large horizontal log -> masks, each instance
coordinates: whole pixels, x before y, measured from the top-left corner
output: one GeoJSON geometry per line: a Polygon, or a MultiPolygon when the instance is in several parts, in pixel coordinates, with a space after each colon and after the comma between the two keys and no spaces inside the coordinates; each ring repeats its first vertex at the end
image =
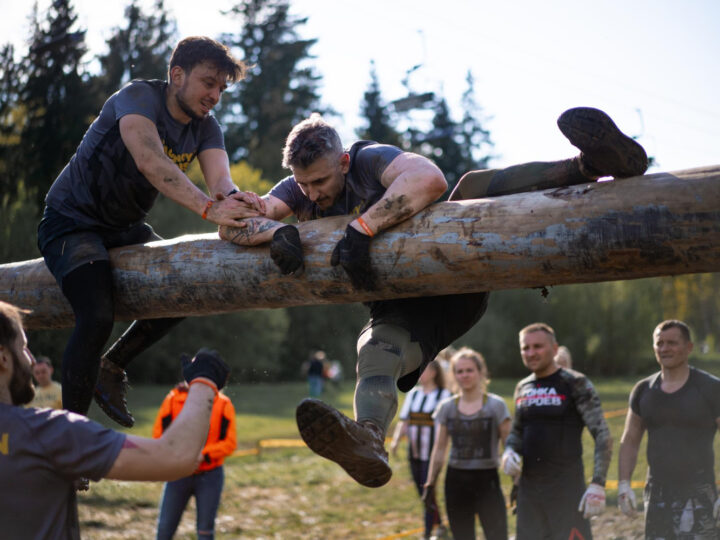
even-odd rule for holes
{"type": "MultiPolygon", "coordinates": [[[[720,270],[720,166],[499,197],[437,204],[373,239],[371,254],[382,285],[376,292],[358,292],[353,289],[342,270],[329,265],[332,250],[350,217],[327,218],[299,225],[306,261],[306,271],[301,278],[281,276],[269,256],[267,247],[241,248],[220,240],[216,234],[190,235],[164,241],[112,249],[111,256],[116,287],[116,318],[125,320],[171,316],[207,315],[248,309],[351,302],[406,297],[619,280],[720,270]]],[[[40,258],[36,260],[0,265],[0,298],[33,311],[25,320],[29,328],[67,327],[73,324],[72,310],[40,258]]]]}

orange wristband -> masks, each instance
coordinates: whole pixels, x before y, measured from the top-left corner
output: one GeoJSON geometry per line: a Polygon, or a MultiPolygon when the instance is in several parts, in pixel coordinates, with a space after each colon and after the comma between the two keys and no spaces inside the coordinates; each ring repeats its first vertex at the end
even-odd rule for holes
{"type": "Polygon", "coordinates": [[[215,384],[207,380],[197,378],[199,379],[194,379],[190,381],[189,386],[191,386],[196,383],[204,384],[214,390],[215,394],[218,394],[218,389],[215,384]]]}
{"type": "Polygon", "coordinates": [[[209,200],[206,204],[206,205],[202,214],[201,215],[202,219],[206,220],[207,218],[207,214],[210,208],[213,206],[214,202],[213,200],[209,200]]]}
{"type": "Polygon", "coordinates": [[[357,219],[358,222],[363,229],[368,235],[369,236],[373,238],[374,234],[372,230],[364,220],[359,216],[357,219]]]}

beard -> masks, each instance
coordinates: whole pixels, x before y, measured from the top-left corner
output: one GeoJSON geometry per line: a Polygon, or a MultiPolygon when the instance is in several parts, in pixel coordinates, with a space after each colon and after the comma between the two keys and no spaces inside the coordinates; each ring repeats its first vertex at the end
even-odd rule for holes
{"type": "Polygon", "coordinates": [[[15,351],[10,350],[13,357],[13,374],[9,384],[9,390],[13,405],[25,405],[31,402],[35,396],[35,388],[32,381],[32,374],[30,366],[25,362],[21,362],[15,351]]]}
{"type": "Polygon", "coordinates": [[[187,115],[194,120],[203,120],[206,116],[199,115],[192,109],[184,98],[183,88],[181,88],[176,95],[176,100],[178,105],[183,112],[187,115]]]}

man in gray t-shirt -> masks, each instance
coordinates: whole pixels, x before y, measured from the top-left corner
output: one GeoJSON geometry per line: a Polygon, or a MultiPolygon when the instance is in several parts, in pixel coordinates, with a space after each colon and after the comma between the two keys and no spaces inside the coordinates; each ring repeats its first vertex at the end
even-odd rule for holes
{"type": "Polygon", "coordinates": [[[82,416],[64,410],[28,408],[21,407],[31,401],[34,395],[31,367],[35,361],[28,347],[19,309],[0,300],[0,487],[0,521],[2,538],[23,539],[79,539],[80,535],[74,482],[80,478],[171,481],[188,475],[196,468],[197,458],[206,440],[214,396],[227,380],[228,368],[215,352],[201,351],[183,366],[183,375],[190,385],[190,392],[182,412],[159,440],[122,434],[106,428],[82,416]]]}
{"type": "MultiPolygon", "coordinates": [[[[242,246],[270,243],[270,254],[282,273],[299,275],[304,269],[303,252],[297,227],[280,222],[293,214],[300,220],[342,215],[354,216],[331,255],[330,265],[341,266],[357,290],[374,290],[380,278],[371,264],[370,247],[374,236],[407,219],[437,200],[448,188],[442,172],[430,160],[392,146],[361,140],[345,150],[336,131],[315,114],[292,128],[283,151],[283,164],[293,172],[265,195],[266,209],[264,217],[248,218],[246,228],[220,227],[220,237],[242,246]]],[[[357,385],[355,396],[355,422],[319,400],[305,399],[295,411],[299,429],[307,445],[320,455],[337,462],[359,483],[373,488],[385,484],[392,474],[384,447],[385,433],[397,409],[397,389],[407,392],[415,385],[422,370],[440,351],[468,331],[482,317],[487,306],[488,292],[369,302],[370,320],[358,338],[357,385]]],[[[458,200],[585,183],[609,175],[621,177],[644,173],[648,159],[642,147],[620,132],[608,115],[596,109],[578,108],[563,112],[558,121],[561,130],[583,153],[565,161],[519,165],[504,170],[474,171],[464,175],[449,198],[458,200]]]]}
{"type": "Polygon", "coordinates": [[[64,407],[71,411],[86,415],[93,396],[104,412],[121,425],[131,427],[135,421],[127,409],[125,368],[130,361],[172,329],[182,319],[170,318],[136,321],[108,351],[101,355],[112,330],[114,319],[113,279],[108,250],[115,247],[152,241],[160,238],[144,220],[159,193],[218,225],[244,226],[241,218],[260,215],[265,204],[254,194],[239,192],[232,182],[222,133],[216,119],[208,114],[218,102],[226,85],[244,77],[245,66],[231,55],[227,47],[209,38],[193,37],[182,40],[173,51],[167,80],[134,80],[109,98],[81,141],[77,151],[52,185],[46,197],[46,207],[38,231],[38,245],[47,265],[72,307],[76,325],[62,357],[62,399],[64,407]],[[184,173],[197,156],[210,194],[202,193],[184,173]]]}

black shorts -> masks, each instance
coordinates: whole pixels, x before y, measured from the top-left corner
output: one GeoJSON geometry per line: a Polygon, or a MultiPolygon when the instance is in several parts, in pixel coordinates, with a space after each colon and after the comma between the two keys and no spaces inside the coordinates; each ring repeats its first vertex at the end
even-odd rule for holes
{"type": "Polygon", "coordinates": [[[139,244],[162,239],[147,223],[140,223],[125,230],[119,231],[83,225],[70,218],[65,216],[47,206],[38,229],[38,245],[48,268],[62,288],[63,278],[82,265],[95,261],[109,260],[109,249],[126,245],[139,244]]]}

